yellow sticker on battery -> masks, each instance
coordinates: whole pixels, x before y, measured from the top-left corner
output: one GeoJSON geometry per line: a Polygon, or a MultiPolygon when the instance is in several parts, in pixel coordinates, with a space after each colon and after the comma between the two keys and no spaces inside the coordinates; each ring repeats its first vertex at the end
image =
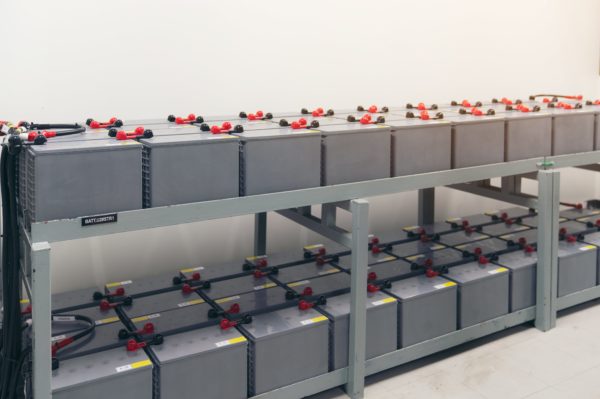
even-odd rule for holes
{"type": "Polygon", "coordinates": [[[386,298],[383,299],[371,303],[375,306],[383,305],[383,304],[396,302],[398,301],[394,298],[390,297],[386,298]]]}
{"type": "Polygon", "coordinates": [[[425,256],[422,254],[417,254],[419,255],[415,255],[405,258],[409,261],[414,261],[419,259],[425,256]]]}
{"type": "Polygon", "coordinates": [[[446,222],[452,223],[453,222],[457,222],[462,220],[462,218],[458,217],[454,217],[446,219],[446,222]]]}
{"type": "Polygon", "coordinates": [[[508,234],[506,235],[500,236],[501,240],[502,239],[508,240],[514,237],[514,234],[508,234]]]}
{"type": "Polygon", "coordinates": [[[460,249],[463,249],[467,247],[467,244],[461,244],[463,245],[459,245],[454,248],[460,249]]]}
{"type": "Polygon", "coordinates": [[[445,246],[440,244],[435,244],[437,245],[432,245],[430,248],[430,250],[437,250],[445,248],[445,246]]]}
{"type": "Polygon", "coordinates": [[[180,303],[176,306],[181,307],[185,307],[204,303],[204,300],[202,299],[196,299],[194,300],[188,301],[186,302],[180,303]]]}
{"type": "Polygon", "coordinates": [[[134,317],[131,321],[135,323],[152,319],[160,317],[160,313],[157,313],[153,314],[142,316],[135,318],[134,317]]]}
{"type": "Polygon", "coordinates": [[[395,260],[397,259],[393,256],[388,256],[381,259],[378,259],[377,262],[378,263],[386,262],[395,260]]]}
{"type": "Polygon", "coordinates": [[[405,226],[407,227],[403,227],[402,230],[407,231],[411,231],[419,228],[421,226],[405,226]]]}
{"type": "Polygon", "coordinates": [[[218,304],[225,303],[230,301],[239,299],[241,297],[239,296],[229,296],[231,297],[226,297],[219,299],[215,301],[218,304]]]}
{"type": "Polygon", "coordinates": [[[440,289],[449,287],[457,285],[455,284],[457,283],[450,281],[448,281],[448,282],[440,284],[434,286],[435,289],[440,289]]]}
{"type": "Polygon", "coordinates": [[[489,274],[496,274],[509,271],[507,270],[509,269],[502,267],[498,267],[498,268],[488,271],[489,274]]]}
{"type": "Polygon", "coordinates": [[[254,290],[260,290],[274,287],[277,285],[274,283],[267,283],[265,284],[253,287],[254,290]]]}
{"type": "Polygon", "coordinates": [[[99,320],[95,321],[95,324],[98,325],[108,324],[113,323],[119,321],[119,318],[115,316],[116,317],[112,317],[99,320]]]}
{"type": "Polygon", "coordinates": [[[587,245],[585,246],[584,246],[580,248],[579,249],[579,250],[584,251],[596,249],[597,248],[593,245],[587,245]]]}
{"type": "Polygon", "coordinates": [[[127,285],[132,284],[133,281],[131,280],[125,280],[127,281],[115,282],[114,282],[106,284],[107,289],[108,288],[111,288],[119,286],[127,285]]]}
{"type": "Polygon", "coordinates": [[[311,250],[319,248],[321,248],[325,245],[321,244],[314,244],[312,245],[308,245],[303,248],[306,250],[311,250]]]}
{"type": "Polygon", "coordinates": [[[221,347],[230,345],[243,342],[246,342],[247,340],[244,336],[240,336],[240,337],[233,338],[228,340],[221,341],[214,344],[218,347],[221,347]]]}
{"type": "Polygon", "coordinates": [[[328,320],[327,317],[323,316],[318,316],[310,319],[300,321],[302,325],[308,325],[328,320]]]}
{"type": "Polygon", "coordinates": [[[340,270],[336,269],[329,269],[331,270],[322,271],[317,274],[320,275],[325,275],[332,274],[340,272],[340,270]]]}
{"type": "Polygon", "coordinates": [[[130,370],[137,369],[145,367],[150,366],[152,365],[151,361],[148,359],[142,361],[136,362],[131,364],[118,367],[116,369],[117,373],[122,372],[130,370]]]}
{"type": "Polygon", "coordinates": [[[303,281],[299,281],[287,284],[289,288],[290,287],[295,287],[297,286],[309,284],[311,282],[308,280],[301,280],[303,281]]]}
{"type": "Polygon", "coordinates": [[[188,273],[196,271],[202,270],[205,268],[201,266],[199,267],[183,269],[180,270],[181,273],[188,273]]]}
{"type": "Polygon", "coordinates": [[[28,304],[30,303],[29,299],[21,299],[20,302],[20,304],[28,304]]]}

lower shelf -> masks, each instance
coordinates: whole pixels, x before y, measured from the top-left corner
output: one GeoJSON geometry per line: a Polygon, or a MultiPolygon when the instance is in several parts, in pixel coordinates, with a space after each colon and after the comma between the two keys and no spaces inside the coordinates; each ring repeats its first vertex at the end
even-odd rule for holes
{"type": "Polygon", "coordinates": [[[557,299],[557,309],[558,311],[566,309],[589,301],[600,298],[600,286],[596,286],[578,292],[566,295],[557,299]]]}

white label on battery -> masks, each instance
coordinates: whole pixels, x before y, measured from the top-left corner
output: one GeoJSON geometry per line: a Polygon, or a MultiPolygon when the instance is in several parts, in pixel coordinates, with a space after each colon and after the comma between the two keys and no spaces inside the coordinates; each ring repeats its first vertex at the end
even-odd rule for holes
{"type": "Polygon", "coordinates": [[[585,251],[590,250],[597,248],[593,245],[587,245],[585,246],[584,246],[578,249],[581,251],[585,251]]]}
{"type": "Polygon", "coordinates": [[[268,288],[274,287],[277,285],[274,283],[268,283],[258,286],[256,286],[252,289],[256,290],[260,290],[268,288]]]}
{"type": "Polygon", "coordinates": [[[488,271],[488,274],[496,274],[504,272],[505,272],[509,269],[507,269],[503,267],[501,267],[488,271]]]}
{"type": "Polygon", "coordinates": [[[53,336],[51,339],[51,342],[55,342],[63,339],[66,338],[66,335],[61,335],[57,336],[53,336]]]}
{"type": "Polygon", "coordinates": [[[396,302],[396,299],[391,297],[388,297],[371,303],[373,304],[371,305],[378,306],[388,303],[396,302]]]}
{"type": "Polygon", "coordinates": [[[74,316],[53,316],[52,319],[54,321],[74,321],[76,320],[74,316]]]}
{"type": "Polygon", "coordinates": [[[144,367],[149,366],[152,364],[150,360],[144,360],[138,362],[118,367],[116,367],[116,372],[118,373],[128,371],[130,370],[144,367]]]}
{"type": "Polygon", "coordinates": [[[106,287],[109,288],[119,286],[127,285],[132,284],[132,280],[125,280],[127,281],[115,282],[106,284],[106,287]]]}
{"type": "Polygon", "coordinates": [[[449,282],[451,281],[444,283],[435,285],[434,288],[437,290],[442,289],[448,287],[454,286],[457,284],[454,282],[449,282]]]}
{"type": "Polygon", "coordinates": [[[310,319],[302,320],[300,323],[303,325],[308,325],[322,321],[324,321],[328,319],[324,316],[319,316],[310,319]]]}

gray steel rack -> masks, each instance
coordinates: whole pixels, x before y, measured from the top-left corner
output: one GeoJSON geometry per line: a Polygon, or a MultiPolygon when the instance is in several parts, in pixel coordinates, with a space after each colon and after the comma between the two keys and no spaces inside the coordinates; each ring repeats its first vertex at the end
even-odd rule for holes
{"type": "Polygon", "coordinates": [[[57,242],[250,214],[255,214],[255,253],[265,253],[267,212],[276,212],[335,241],[352,248],[350,353],[349,366],[291,385],[256,396],[252,399],[273,399],[300,398],[345,384],[347,395],[354,399],[363,397],[365,377],[434,353],[525,322],[534,321],[537,328],[544,332],[555,326],[557,310],[600,297],[600,286],[557,299],[557,258],[560,167],[582,167],[599,171],[600,151],[538,158],[421,174],[236,198],[122,212],[118,216],[118,222],[82,227],[82,218],[33,223],[29,231],[23,225],[21,229],[25,251],[23,269],[26,288],[32,300],[33,320],[33,391],[36,399],[52,398],[50,342],[51,283],[50,262],[52,244],[57,242]],[[537,305],[365,361],[366,309],[366,273],[358,273],[359,265],[367,265],[369,202],[364,198],[419,189],[419,224],[432,223],[436,186],[446,186],[471,193],[537,209],[539,214],[538,238],[537,305]],[[520,182],[522,177],[535,178],[539,182],[537,198],[520,193],[520,182]],[[352,230],[347,232],[336,225],[337,207],[352,213],[352,230]],[[321,219],[311,215],[311,204],[323,206],[321,219]],[[502,176],[502,187],[491,187],[489,179],[502,176]]]}

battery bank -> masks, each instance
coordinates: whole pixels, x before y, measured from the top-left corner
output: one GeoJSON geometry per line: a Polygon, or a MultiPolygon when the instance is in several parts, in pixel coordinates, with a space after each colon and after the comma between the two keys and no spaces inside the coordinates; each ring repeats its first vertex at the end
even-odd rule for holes
{"type": "Polygon", "coordinates": [[[452,168],[458,168],[483,165],[489,164],[500,163],[504,161],[505,149],[504,118],[497,115],[484,115],[480,116],[464,115],[451,115],[446,118],[452,123],[452,168]],[[486,144],[482,148],[482,143],[486,144]]]}
{"type": "Polygon", "coordinates": [[[160,395],[154,397],[166,399],[170,398],[191,399],[200,397],[208,399],[219,399],[223,398],[242,399],[247,398],[247,339],[234,328],[223,330],[218,326],[211,326],[166,337],[163,344],[150,347],[151,356],[155,363],[155,379],[157,390],[160,395]],[[224,379],[224,373],[233,377],[224,379]]]}
{"type": "Polygon", "coordinates": [[[507,314],[509,310],[509,276],[508,269],[494,264],[480,264],[476,262],[470,262],[465,264],[452,267],[443,277],[457,283],[459,294],[458,320],[460,329],[464,328],[507,314]]]}
{"type": "MultiPolygon", "coordinates": [[[[366,312],[366,349],[365,358],[370,359],[397,350],[397,340],[398,312],[396,299],[382,292],[367,293],[366,312]]],[[[317,309],[330,319],[330,339],[329,370],[331,371],[348,366],[350,311],[351,298],[349,294],[328,298],[326,305],[320,305],[317,309]]]]}
{"type": "Polygon", "coordinates": [[[509,296],[510,313],[536,305],[536,277],[537,255],[535,252],[527,252],[520,250],[500,255],[498,260],[493,262],[509,270],[510,298],[509,296]]]}
{"type": "Polygon", "coordinates": [[[152,398],[153,390],[153,369],[152,362],[142,349],[135,352],[129,352],[123,347],[62,361],[59,368],[52,371],[52,399],[104,399],[108,396],[121,399],[145,399],[152,398]]]}
{"type": "Polygon", "coordinates": [[[27,170],[27,197],[25,213],[28,221],[34,222],[69,218],[138,209],[142,206],[141,173],[142,146],[138,143],[130,140],[124,141],[98,140],[60,143],[49,145],[34,145],[27,148],[26,165],[18,165],[27,170]]]}
{"type": "Polygon", "coordinates": [[[472,231],[458,231],[444,234],[440,235],[439,242],[447,246],[454,246],[466,243],[469,243],[489,238],[490,237],[477,231],[472,231]]]}
{"type": "Polygon", "coordinates": [[[456,283],[440,277],[428,277],[420,275],[395,282],[391,288],[384,290],[399,300],[398,307],[398,335],[397,340],[399,348],[407,347],[455,331],[457,327],[458,298],[456,283]]]}
{"type": "Polygon", "coordinates": [[[318,129],[322,134],[322,185],[330,185],[385,178],[390,177],[391,159],[391,132],[388,126],[379,124],[346,123],[348,124],[322,126],[318,129]]]}
{"type": "Polygon", "coordinates": [[[484,226],[482,226],[481,233],[491,236],[497,236],[509,234],[529,229],[530,227],[514,223],[512,221],[509,223],[504,223],[502,222],[484,226]]]}
{"type": "Polygon", "coordinates": [[[226,134],[197,134],[193,135],[181,135],[159,136],[139,141],[144,145],[143,152],[144,207],[153,207],[222,199],[239,196],[239,138],[226,134]]]}
{"type": "Polygon", "coordinates": [[[253,131],[247,131],[237,134],[241,141],[240,152],[240,195],[252,195],[314,187],[320,186],[321,164],[321,135],[318,130],[306,129],[279,128],[253,131]]]}
{"type": "Polygon", "coordinates": [[[386,120],[386,124],[391,127],[392,149],[392,177],[432,172],[451,169],[451,141],[452,131],[450,122],[443,120],[422,120],[418,118],[406,118],[398,120],[386,120]],[[428,156],[423,156],[423,151],[426,147],[428,156]]]}
{"type": "Polygon", "coordinates": [[[598,273],[597,260],[597,248],[593,245],[585,243],[564,241],[559,241],[558,248],[558,297],[563,296],[596,286],[598,273]]]}
{"type": "Polygon", "coordinates": [[[479,255],[488,256],[494,255],[503,252],[505,252],[510,249],[508,242],[497,238],[489,238],[477,241],[458,245],[454,247],[455,249],[479,256],[479,255]]]}
{"type": "Polygon", "coordinates": [[[301,310],[295,307],[259,315],[254,317],[252,323],[241,325],[240,329],[249,340],[248,361],[249,366],[248,391],[250,397],[320,375],[328,372],[329,342],[329,325],[327,317],[313,309],[301,310]]]}

